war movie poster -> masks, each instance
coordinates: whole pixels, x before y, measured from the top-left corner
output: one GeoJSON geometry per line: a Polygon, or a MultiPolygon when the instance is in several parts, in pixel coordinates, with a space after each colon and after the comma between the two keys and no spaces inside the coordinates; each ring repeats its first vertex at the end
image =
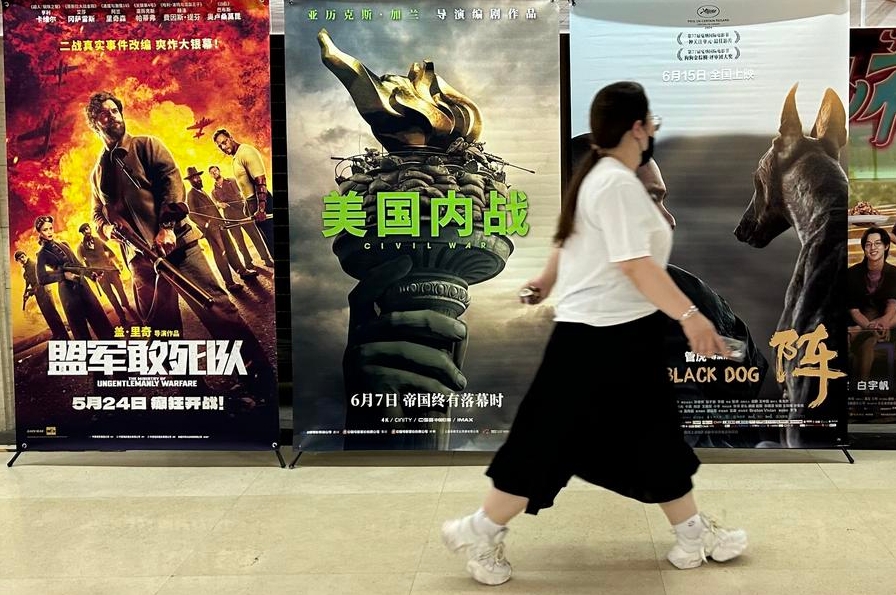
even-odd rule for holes
{"type": "Polygon", "coordinates": [[[39,1],[4,2],[4,38],[8,181],[12,284],[17,439],[19,450],[228,449],[270,448],[279,436],[270,225],[272,221],[269,14],[267,4],[254,0],[68,3],[39,1]]]}

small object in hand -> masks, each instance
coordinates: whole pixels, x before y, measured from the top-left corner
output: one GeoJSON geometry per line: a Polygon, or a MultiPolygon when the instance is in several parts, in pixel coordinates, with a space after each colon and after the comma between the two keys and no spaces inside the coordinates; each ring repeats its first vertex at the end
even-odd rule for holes
{"type": "Polygon", "coordinates": [[[540,292],[538,288],[530,286],[528,286],[521,289],[518,295],[520,299],[524,302],[528,304],[532,304],[537,303],[540,295],[540,292]]]}
{"type": "Polygon", "coordinates": [[[721,336],[723,341],[729,349],[729,354],[725,357],[737,362],[743,362],[746,355],[746,345],[745,341],[725,336],[721,336]]]}

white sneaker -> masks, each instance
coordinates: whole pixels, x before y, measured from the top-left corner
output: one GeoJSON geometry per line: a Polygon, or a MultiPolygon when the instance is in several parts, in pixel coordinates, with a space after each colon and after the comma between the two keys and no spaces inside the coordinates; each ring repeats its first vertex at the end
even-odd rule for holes
{"type": "Polygon", "coordinates": [[[680,569],[689,569],[698,567],[710,558],[719,562],[730,560],[740,555],[746,548],[748,544],[746,531],[739,529],[726,529],[721,527],[712,519],[700,512],[703,529],[700,537],[693,539],[677,536],[677,542],[667,555],[667,559],[675,566],[680,569]]]}
{"type": "Polygon", "coordinates": [[[455,553],[464,550],[468,559],[466,566],[467,571],[476,581],[488,585],[499,585],[508,581],[511,577],[512,569],[510,564],[504,556],[504,538],[508,531],[506,527],[502,529],[493,537],[476,533],[473,527],[472,518],[468,517],[446,521],[443,525],[441,531],[443,541],[447,548],[455,553]]]}

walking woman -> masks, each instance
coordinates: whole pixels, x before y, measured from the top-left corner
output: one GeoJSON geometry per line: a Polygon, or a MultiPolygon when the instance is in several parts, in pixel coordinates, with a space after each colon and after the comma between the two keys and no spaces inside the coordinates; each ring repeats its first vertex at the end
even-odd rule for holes
{"type": "Polygon", "coordinates": [[[651,158],[659,118],[651,115],[643,88],[634,82],[618,82],[599,90],[590,109],[592,149],[569,186],[554,239],[557,245],[541,275],[529,283],[537,301],[540,291],[546,295],[556,280],[558,291],[555,326],[534,381],[521,404],[509,434],[486,472],[493,482],[481,508],[473,514],[443,523],[442,539],[450,550],[467,554],[467,571],[480,583],[495,585],[509,581],[512,567],[503,554],[508,522],[522,511],[532,514],[549,507],[572,475],[641,502],[659,504],[673,527],[678,540],[667,556],[672,564],[681,569],[698,567],[709,557],[721,562],[740,555],[748,545],[745,531],[723,529],[696,508],[691,477],[701,464],[682,434],[672,385],[665,368],[662,346],[667,316],[679,321],[694,353],[723,356],[729,352],[713,325],[674,283],[665,269],[671,250],[672,230],[634,173],[651,158]],[[632,423],[637,426],[637,440],[632,440],[632,423]]]}

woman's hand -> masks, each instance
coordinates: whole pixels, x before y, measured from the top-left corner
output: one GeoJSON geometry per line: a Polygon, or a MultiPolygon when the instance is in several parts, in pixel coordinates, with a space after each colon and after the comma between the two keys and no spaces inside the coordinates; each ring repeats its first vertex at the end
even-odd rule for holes
{"type": "Polygon", "coordinates": [[[701,313],[697,313],[680,322],[681,323],[683,331],[688,340],[691,350],[703,356],[712,356],[714,355],[729,356],[729,349],[717,332],[712,322],[701,313]]]}
{"type": "Polygon", "coordinates": [[[553,280],[547,279],[542,275],[529,280],[520,290],[520,302],[532,305],[539,304],[547,298],[551,291],[553,286],[553,280]]]}

